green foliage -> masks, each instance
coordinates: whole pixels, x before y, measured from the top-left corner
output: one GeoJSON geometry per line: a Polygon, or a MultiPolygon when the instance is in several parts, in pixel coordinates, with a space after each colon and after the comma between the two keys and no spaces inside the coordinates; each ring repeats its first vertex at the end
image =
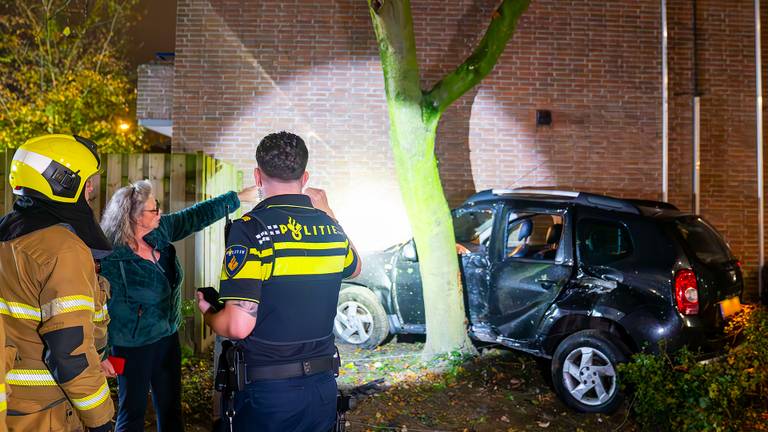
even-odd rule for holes
{"type": "Polygon", "coordinates": [[[735,340],[743,341],[729,350],[722,358],[708,362],[699,362],[691,351],[685,349],[673,356],[642,354],[635,355],[631,363],[619,367],[625,382],[635,393],[633,411],[640,425],[646,430],[713,431],[768,430],[768,310],[748,308],[730,323],[727,333],[735,340]]]}
{"type": "Polygon", "coordinates": [[[432,369],[442,370],[442,379],[433,383],[434,389],[442,390],[455,383],[460,374],[464,371],[464,365],[475,357],[470,353],[464,352],[460,350],[454,350],[450,352],[437,355],[428,363],[432,369]]]}
{"type": "Polygon", "coordinates": [[[186,424],[210,424],[212,420],[213,388],[213,354],[209,351],[196,358],[189,347],[182,347],[182,410],[186,424]]]}
{"type": "Polygon", "coordinates": [[[35,2],[24,0],[10,0],[0,7],[0,148],[15,148],[31,137],[47,133],[70,133],[85,136],[98,143],[102,152],[123,152],[141,149],[142,130],[133,125],[136,93],[122,56],[127,26],[131,23],[136,0],[47,0],[35,2]]]}

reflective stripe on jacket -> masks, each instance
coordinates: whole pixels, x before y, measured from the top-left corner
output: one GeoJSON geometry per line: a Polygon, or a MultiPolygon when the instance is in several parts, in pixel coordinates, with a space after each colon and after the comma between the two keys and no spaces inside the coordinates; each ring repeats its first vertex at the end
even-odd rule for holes
{"type": "MultiPolygon", "coordinates": [[[[106,339],[105,335],[100,335],[97,326],[107,320],[105,288],[99,285],[91,252],[78,237],[64,226],[56,225],[4,242],[0,242],[0,307],[7,339],[17,350],[12,368],[8,372],[6,380],[9,390],[7,410],[22,414],[45,411],[70,400],[84,426],[91,428],[103,425],[112,419],[114,408],[101,367],[96,345],[96,338],[106,339]]],[[[12,427],[15,416],[8,416],[8,422],[12,427]]]]}

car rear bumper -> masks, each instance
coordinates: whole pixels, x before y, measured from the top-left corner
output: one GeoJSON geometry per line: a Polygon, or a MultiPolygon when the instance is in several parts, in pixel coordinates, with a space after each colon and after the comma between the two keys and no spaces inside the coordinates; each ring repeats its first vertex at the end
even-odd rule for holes
{"type": "MultiPolygon", "coordinates": [[[[664,347],[668,353],[674,352],[686,347],[700,359],[702,360],[715,357],[723,354],[728,344],[728,339],[722,329],[715,329],[704,326],[700,327],[683,325],[676,331],[671,333],[667,338],[659,339],[655,345],[658,347],[664,347]]],[[[662,351],[659,348],[656,352],[662,351]]]]}
{"type": "Polygon", "coordinates": [[[628,316],[626,321],[636,321],[632,323],[623,323],[625,328],[629,329],[636,344],[642,351],[657,354],[663,352],[669,353],[677,351],[686,346],[703,359],[721,355],[728,345],[729,341],[724,332],[725,322],[721,320],[712,325],[712,320],[699,316],[682,316],[675,310],[670,310],[664,314],[665,320],[658,316],[654,317],[649,316],[637,317],[628,316]]]}

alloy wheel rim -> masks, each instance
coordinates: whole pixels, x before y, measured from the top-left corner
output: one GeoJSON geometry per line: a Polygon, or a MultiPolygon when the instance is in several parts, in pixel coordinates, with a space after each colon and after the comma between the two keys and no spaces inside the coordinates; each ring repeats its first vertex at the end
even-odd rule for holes
{"type": "Polygon", "coordinates": [[[563,365],[562,378],[568,392],[580,403],[591,406],[596,406],[604,404],[613,398],[617,390],[617,378],[615,369],[611,361],[599,350],[589,347],[581,347],[575,349],[568,354],[563,365]]]}
{"type": "Polygon", "coordinates": [[[352,344],[360,344],[364,343],[370,339],[373,327],[373,315],[365,306],[358,302],[354,301],[347,301],[337,306],[337,313],[334,321],[334,325],[337,335],[346,342],[352,344]]]}

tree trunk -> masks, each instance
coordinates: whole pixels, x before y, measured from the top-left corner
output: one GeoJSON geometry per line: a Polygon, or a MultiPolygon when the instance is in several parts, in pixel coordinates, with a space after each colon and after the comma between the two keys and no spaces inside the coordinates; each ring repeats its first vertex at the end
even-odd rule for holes
{"type": "Polygon", "coordinates": [[[513,32],[518,18],[528,6],[530,0],[504,0],[494,13],[489,28],[471,56],[454,71],[439,82],[428,93],[421,90],[410,4],[409,0],[367,0],[380,51],[390,120],[390,136],[401,193],[416,243],[423,289],[427,338],[423,354],[426,358],[453,351],[475,353],[474,348],[467,335],[467,326],[451,215],[440,179],[434,150],[437,125],[442,113],[455,100],[475,85],[490,72],[513,32]]]}
{"type": "Polygon", "coordinates": [[[441,353],[455,351],[474,353],[474,348],[467,335],[463,297],[459,281],[459,270],[451,215],[443,190],[433,150],[438,117],[426,122],[406,109],[395,107],[390,110],[393,127],[391,138],[397,173],[404,204],[414,236],[418,255],[423,291],[427,336],[423,356],[429,358],[441,353]]]}

